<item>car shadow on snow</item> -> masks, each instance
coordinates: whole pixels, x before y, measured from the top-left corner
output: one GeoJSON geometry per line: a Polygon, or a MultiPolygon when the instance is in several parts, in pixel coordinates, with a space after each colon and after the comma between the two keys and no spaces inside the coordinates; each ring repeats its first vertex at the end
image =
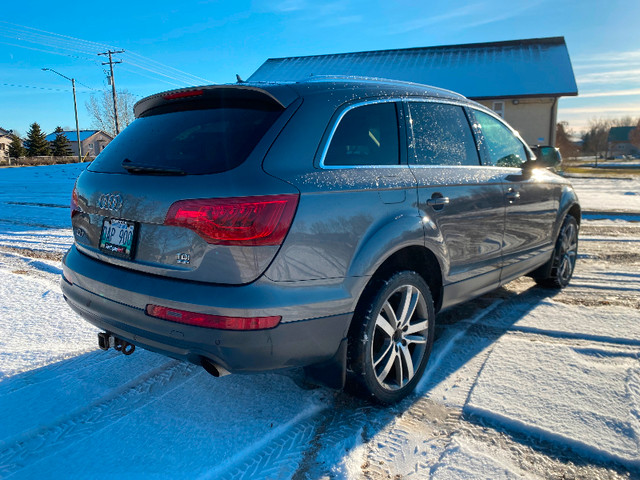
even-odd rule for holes
{"type": "MultiPolygon", "coordinates": [[[[0,381],[0,408],[11,421],[6,422],[0,444],[0,476],[16,473],[36,478],[47,472],[70,468],[79,478],[89,478],[104,458],[113,458],[120,469],[135,477],[171,471],[178,478],[319,478],[340,467],[350,449],[375,438],[380,450],[392,456],[393,448],[385,448],[385,431],[407,416],[418,422],[420,435],[447,424],[449,441],[459,421],[490,428],[511,442],[560,461],[580,464],[581,459],[542,441],[536,441],[502,424],[490,425],[482,419],[439,404],[429,398],[438,387],[473,362],[541,302],[554,296],[556,292],[534,287],[531,281],[525,278],[438,315],[435,341],[431,359],[417,392],[393,407],[383,407],[323,388],[307,389],[296,387],[292,379],[280,374],[234,375],[215,379],[199,367],[139,349],[132,356],[94,351],[0,381]]],[[[384,474],[384,465],[371,465],[362,469],[373,476],[384,474]]]]}

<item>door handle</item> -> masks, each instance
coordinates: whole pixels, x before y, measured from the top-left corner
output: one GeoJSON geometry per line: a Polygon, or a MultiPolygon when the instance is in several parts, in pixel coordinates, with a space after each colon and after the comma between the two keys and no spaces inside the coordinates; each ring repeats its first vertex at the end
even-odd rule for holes
{"type": "Polygon", "coordinates": [[[426,203],[430,206],[436,210],[440,210],[450,203],[450,201],[449,197],[435,196],[431,197],[433,198],[428,199],[426,203]]]}
{"type": "Polygon", "coordinates": [[[514,189],[513,188],[509,188],[507,194],[506,192],[506,197],[510,203],[512,203],[517,200],[520,199],[520,193],[514,189]]]}

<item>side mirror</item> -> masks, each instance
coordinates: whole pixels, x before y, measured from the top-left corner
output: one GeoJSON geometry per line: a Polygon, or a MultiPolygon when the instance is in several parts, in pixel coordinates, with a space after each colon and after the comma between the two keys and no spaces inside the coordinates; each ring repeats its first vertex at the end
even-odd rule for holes
{"type": "Polygon", "coordinates": [[[556,169],[561,165],[562,159],[560,152],[557,148],[550,146],[533,146],[532,149],[535,154],[537,158],[535,164],[540,167],[547,168],[556,169]]]}

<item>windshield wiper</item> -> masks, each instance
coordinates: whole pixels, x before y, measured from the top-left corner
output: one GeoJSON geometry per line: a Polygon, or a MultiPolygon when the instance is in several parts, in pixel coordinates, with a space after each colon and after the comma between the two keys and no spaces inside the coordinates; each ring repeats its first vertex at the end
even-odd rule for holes
{"type": "Polygon", "coordinates": [[[169,175],[179,176],[186,175],[186,172],[181,169],[177,168],[172,168],[160,166],[145,164],[141,164],[135,163],[128,159],[124,159],[121,165],[125,169],[130,173],[135,174],[169,175]]]}

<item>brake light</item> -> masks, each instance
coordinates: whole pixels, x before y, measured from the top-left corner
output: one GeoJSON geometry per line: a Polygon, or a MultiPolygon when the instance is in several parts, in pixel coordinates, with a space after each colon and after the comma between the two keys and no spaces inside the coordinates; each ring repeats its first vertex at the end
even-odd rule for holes
{"type": "Polygon", "coordinates": [[[162,99],[169,100],[184,98],[197,96],[201,96],[203,94],[203,90],[202,89],[198,89],[196,90],[183,91],[179,92],[173,93],[163,95],[162,99]]]}
{"type": "Polygon", "coordinates": [[[261,245],[280,245],[286,236],[291,225],[298,202],[298,195],[294,194],[281,195],[210,199],[185,200],[174,203],[169,209],[164,224],[188,228],[194,231],[210,244],[256,246],[261,245]]]}
{"type": "Polygon", "coordinates": [[[146,311],[147,315],[158,318],[179,323],[208,328],[231,330],[257,330],[274,328],[280,323],[281,316],[255,317],[233,317],[204,314],[174,309],[151,304],[146,306],[146,311]]]}
{"type": "Polygon", "coordinates": [[[75,184],[72,193],[71,201],[70,205],[71,213],[71,217],[73,220],[73,218],[77,213],[81,213],[78,204],[78,197],[76,185],[75,184]]]}

